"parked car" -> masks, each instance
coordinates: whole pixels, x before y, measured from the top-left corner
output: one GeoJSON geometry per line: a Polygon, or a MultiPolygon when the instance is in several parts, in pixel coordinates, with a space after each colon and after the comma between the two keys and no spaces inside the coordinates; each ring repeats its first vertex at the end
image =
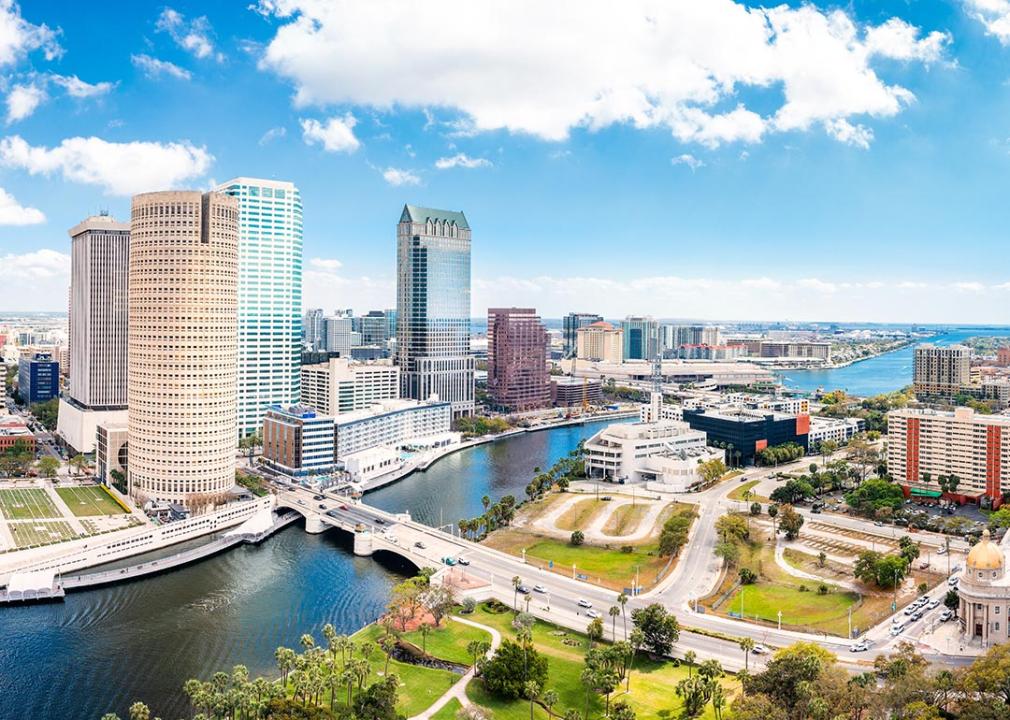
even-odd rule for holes
{"type": "Polygon", "coordinates": [[[946,622],[950,620],[954,617],[952,610],[947,608],[940,614],[939,618],[941,622],[946,622]]]}
{"type": "Polygon", "coordinates": [[[457,561],[454,558],[450,557],[445,557],[441,560],[445,565],[450,566],[450,567],[456,565],[457,561]]]}

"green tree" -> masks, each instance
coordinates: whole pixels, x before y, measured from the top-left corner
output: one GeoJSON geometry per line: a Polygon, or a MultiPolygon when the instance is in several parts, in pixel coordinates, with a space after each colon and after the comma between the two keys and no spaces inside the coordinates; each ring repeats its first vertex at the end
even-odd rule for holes
{"type": "Polygon", "coordinates": [[[793,540],[797,537],[805,519],[790,505],[785,505],[782,509],[779,525],[785,533],[787,540],[793,540]]]}
{"type": "Polygon", "coordinates": [[[753,638],[748,637],[740,638],[739,645],[744,654],[745,664],[745,671],[749,670],[749,657],[756,644],[753,638]]]}
{"type": "Polygon", "coordinates": [[[60,466],[59,460],[51,456],[47,455],[39,459],[37,463],[37,467],[40,475],[46,478],[51,478],[56,477],[60,466]]]}
{"type": "Polygon", "coordinates": [[[528,644],[521,644],[505,638],[493,656],[484,665],[482,669],[483,682],[489,692],[502,699],[513,700],[524,696],[524,690],[527,682],[534,682],[543,687],[547,679],[548,666],[547,659],[528,644]]]}
{"type": "Polygon", "coordinates": [[[665,607],[657,602],[646,607],[637,609],[632,612],[633,625],[643,633],[643,648],[656,655],[666,655],[670,653],[674,644],[678,641],[680,628],[676,617],[667,611],[665,607]]]}
{"type": "Polygon", "coordinates": [[[571,533],[570,540],[570,544],[574,546],[580,546],[584,543],[585,537],[583,530],[576,530],[571,533]]]}

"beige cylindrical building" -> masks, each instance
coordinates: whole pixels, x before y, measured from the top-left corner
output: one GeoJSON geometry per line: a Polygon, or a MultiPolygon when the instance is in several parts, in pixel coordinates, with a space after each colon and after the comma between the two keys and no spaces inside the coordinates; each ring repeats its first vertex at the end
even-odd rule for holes
{"type": "Polygon", "coordinates": [[[128,477],[131,494],[141,502],[151,499],[180,503],[199,513],[220,501],[233,486],[237,437],[237,398],[238,202],[225,194],[188,191],[144,193],[132,199],[129,275],[129,368],[128,375],[129,449],[128,477]]]}

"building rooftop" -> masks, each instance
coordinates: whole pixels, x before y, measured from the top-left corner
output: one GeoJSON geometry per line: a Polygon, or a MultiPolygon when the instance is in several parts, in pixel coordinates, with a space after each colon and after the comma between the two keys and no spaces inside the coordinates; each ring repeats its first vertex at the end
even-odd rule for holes
{"type": "Polygon", "coordinates": [[[425,407],[443,405],[449,407],[450,403],[442,401],[421,401],[401,398],[385,400],[360,410],[342,413],[336,416],[335,421],[338,426],[346,425],[350,423],[387,414],[409,410],[421,407],[425,407]]]}
{"type": "Polygon", "coordinates": [[[470,230],[470,228],[463,212],[461,211],[450,211],[409,205],[405,205],[399,222],[405,222],[424,223],[428,220],[454,223],[462,229],[470,230]]]}
{"type": "Polygon", "coordinates": [[[131,227],[129,222],[120,222],[110,215],[101,215],[90,216],[67,231],[71,239],[88,231],[115,231],[126,232],[130,231],[131,227]]]}
{"type": "Polygon", "coordinates": [[[4,416],[0,418],[0,437],[23,436],[31,436],[32,432],[28,427],[20,418],[13,416],[4,416]]]}

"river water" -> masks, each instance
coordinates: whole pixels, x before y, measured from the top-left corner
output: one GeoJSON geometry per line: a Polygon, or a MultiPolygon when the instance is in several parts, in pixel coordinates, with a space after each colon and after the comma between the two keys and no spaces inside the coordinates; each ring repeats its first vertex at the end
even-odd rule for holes
{"type": "MultiPolygon", "coordinates": [[[[896,351],[865,360],[837,369],[803,371],[799,370],[784,371],[780,374],[784,383],[788,388],[802,392],[813,392],[820,388],[827,390],[841,389],[852,395],[869,396],[894,391],[911,384],[912,380],[914,345],[910,345],[896,351]]],[[[929,341],[937,345],[948,345],[955,344],[973,336],[1010,336],[1010,328],[957,328],[929,341]]]]}
{"type": "MultiPolygon", "coordinates": [[[[332,530],[321,535],[308,535],[298,523],[257,546],[242,546],[188,568],[137,582],[68,595],[64,603],[0,608],[0,720],[96,720],[110,710],[124,717],[131,701],[144,700],[165,720],[181,717],[189,711],[180,687],[190,677],[203,677],[241,662],[255,675],[274,671],[273,651],[280,645],[296,647],[301,633],[312,632],[319,638],[322,625],[331,621],[340,632],[351,633],[381,614],[391,586],[414,571],[408,564],[352,556],[350,537],[332,530]]],[[[410,510],[415,519],[434,525],[480,514],[483,494],[495,499],[510,492],[521,498],[536,466],[546,468],[600,428],[600,423],[525,434],[451,454],[428,469],[366,496],[366,502],[390,511],[410,510]]]]}

